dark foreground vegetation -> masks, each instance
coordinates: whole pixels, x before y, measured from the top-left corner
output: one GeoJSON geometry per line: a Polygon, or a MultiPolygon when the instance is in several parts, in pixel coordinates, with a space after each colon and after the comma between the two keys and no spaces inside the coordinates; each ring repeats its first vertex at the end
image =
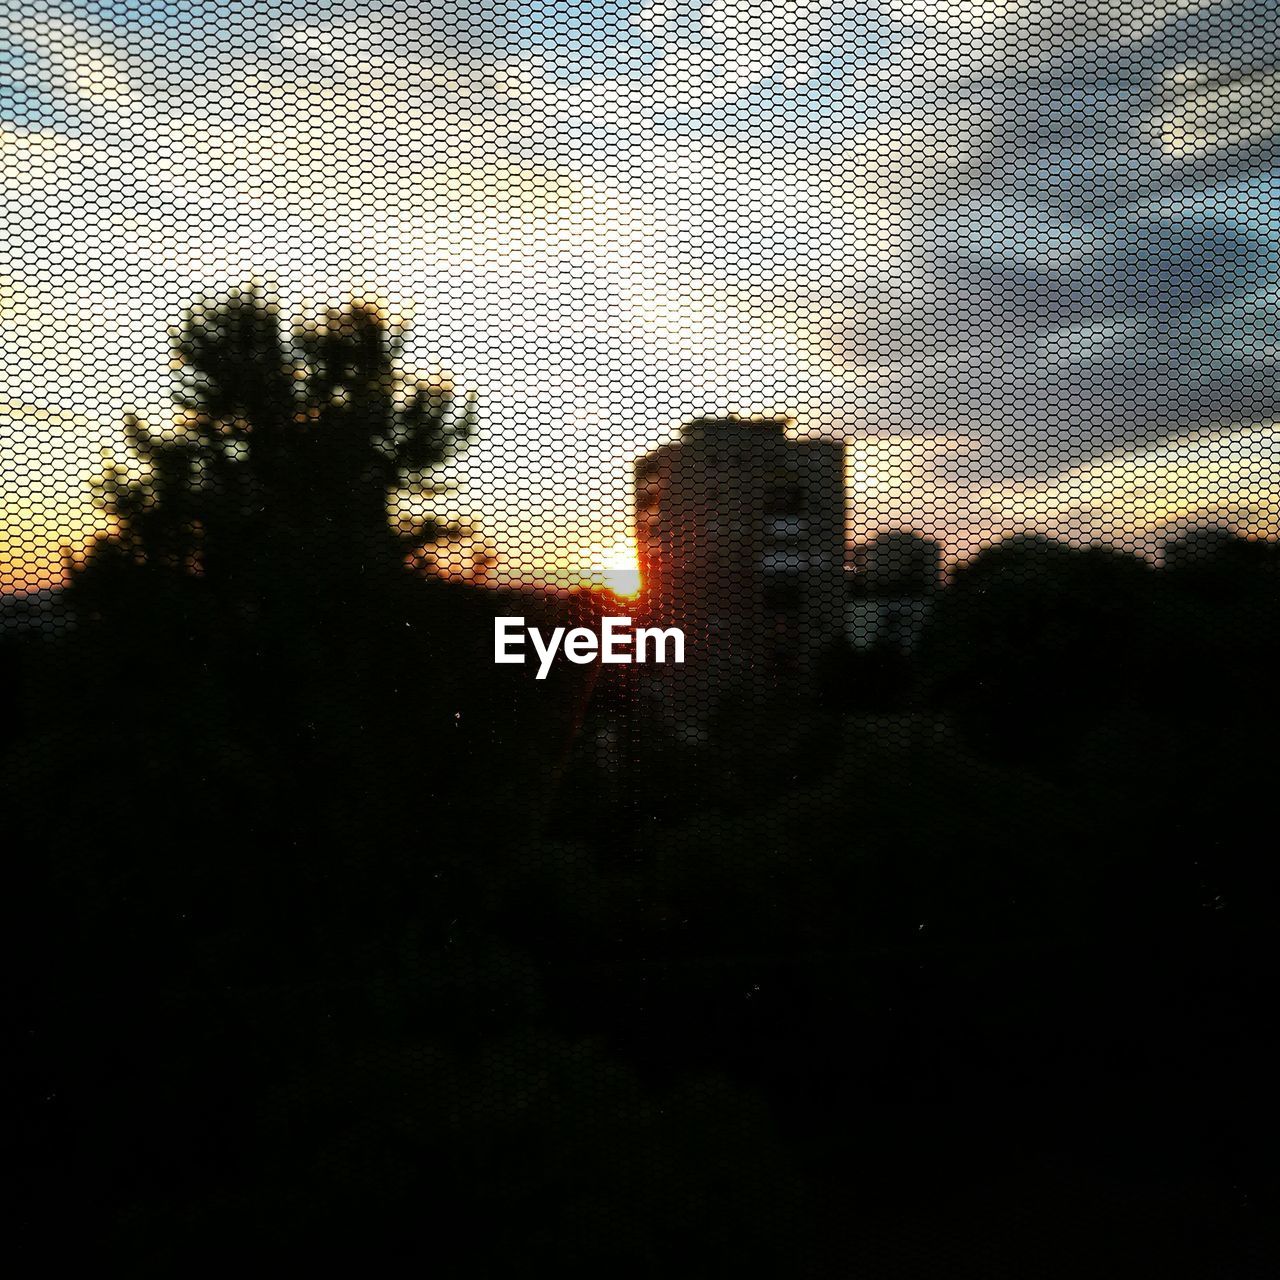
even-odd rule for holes
{"type": "Polygon", "coordinates": [[[179,431],[132,434],[145,468],[103,481],[118,532],[94,548],[68,589],[77,627],[6,641],[3,807],[17,965],[19,1240],[45,1261],[76,1255],[180,1274],[226,1259],[384,1268],[396,1262],[442,1275],[1245,1276],[1273,1275],[1276,1242],[1277,754],[1280,573],[1275,546],[1232,539],[1159,572],[1128,556],[1021,539],[982,555],[946,588],[918,653],[838,656],[819,705],[747,710],[721,745],[690,756],[638,720],[626,686],[567,667],[543,684],[491,663],[493,613],[599,609],[600,600],[536,601],[423,579],[414,552],[450,536],[441,526],[390,529],[387,493],[429,477],[471,427],[448,387],[406,385],[382,320],[357,307],[285,341],[267,303],[248,294],[192,317],[179,344],[187,380],[179,431]]]}

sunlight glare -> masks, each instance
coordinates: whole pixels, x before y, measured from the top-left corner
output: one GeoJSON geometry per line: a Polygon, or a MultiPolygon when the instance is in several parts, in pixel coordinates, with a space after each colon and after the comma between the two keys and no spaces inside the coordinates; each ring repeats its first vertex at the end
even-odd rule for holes
{"type": "Polygon", "coordinates": [[[639,594],[641,585],[637,551],[634,539],[626,538],[603,550],[593,567],[590,584],[604,587],[621,597],[631,600],[639,594]]]}

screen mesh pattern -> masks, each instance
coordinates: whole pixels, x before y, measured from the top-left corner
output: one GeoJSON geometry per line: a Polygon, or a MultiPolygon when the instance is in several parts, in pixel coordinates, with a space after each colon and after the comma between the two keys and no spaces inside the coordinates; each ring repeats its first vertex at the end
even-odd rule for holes
{"type": "Polygon", "coordinates": [[[232,1264],[384,1274],[884,1278],[1269,1277],[1277,1272],[1277,731],[1280,703],[1280,16],[1273,0],[41,0],[0,18],[0,805],[10,904],[14,1252],[28,1273],[73,1262],[179,1275],[232,1264]]]}

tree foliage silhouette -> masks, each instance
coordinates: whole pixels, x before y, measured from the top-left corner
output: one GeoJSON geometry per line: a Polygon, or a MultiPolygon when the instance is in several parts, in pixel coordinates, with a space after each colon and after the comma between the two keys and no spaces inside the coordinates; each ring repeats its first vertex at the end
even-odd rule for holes
{"type": "Polygon", "coordinates": [[[1134,669],[1150,647],[1150,612],[1159,582],[1150,565],[1135,556],[1104,547],[1081,549],[1037,535],[1018,535],[985,550],[957,570],[952,586],[940,599],[921,648],[921,674],[926,698],[936,707],[948,708],[986,750],[1023,759],[1044,751],[1055,759],[1081,725],[1092,724],[1131,697],[1134,669]]]}
{"type": "Polygon", "coordinates": [[[87,571],[121,560],[252,587],[269,578],[273,591],[320,561],[329,577],[363,574],[401,564],[414,551],[450,536],[452,527],[429,515],[390,523],[389,497],[408,488],[419,500],[438,496],[437,468],[469,440],[476,422],[474,397],[460,401],[447,378],[412,378],[401,369],[405,335],[377,305],[358,299],[284,331],[277,302],[261,289],[249,287],[192,308],[174,332],[175,416],[171,427],[157,433],[135,417],[125,423],[131,459],[111,464],[96,485],[97,500],[114,524],[89,555],[87,571]]]}

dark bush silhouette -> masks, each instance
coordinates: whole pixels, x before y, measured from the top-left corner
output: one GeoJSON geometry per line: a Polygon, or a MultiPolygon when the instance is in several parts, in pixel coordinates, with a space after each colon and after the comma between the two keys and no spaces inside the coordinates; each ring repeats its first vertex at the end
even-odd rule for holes
{"type": "Polygon", "coordinates": [[[99,490],[116,528],[93,547],[67,592],[80,624],[60,641],[7,647],[5,665],[23,678],[2,792],[24,916],[17,932],[31,972],[20,1003],[23,1159],[30,1173],[18,1211],[36,1241],[166,1267],[202,1251],[276,1250],[295,1258],[410,1257],[480,1275],[512,1269],[536,1246],[569,1265],[605,1267],[620,1257],[614,1218],[632,1199],[650,1206],[651,1231],[622,1250],[639,1274],[773,1257],[778,1267],[804,1199],[762,1103],[708,1073],[656,1093],[599,1040],[593,1018],[563,1019],[544,993],[539,921],[519,909],[533,839],[586,689],[577,667],[534,685],[492,668],[492,616],[514,610],[540,625],[590,619],[602,601],[518,599],[421,578],[412,552],[451,531],[427,519],[407,530],[388,523],[388,497],[402,484],[432,485],[434,468],[470,434],[474,415],[443,384],[406,382],[396,373],[397,340],[375,309],[354,305],[286,338],[270,303],[249,290],[191,314],[178,334],[179,414],[167,432],[129,423],[132,460],[102,477],[99,490]],[[75,1238],[53,1235],[69,1211],[75,1238]]]}
{"type": "Polygon", "coordinates": [[[450,531],[426,519],[405,530],[388,522],[388,495],[422,484],[473,427],[447,386],[400,379],[395,337],[374,308],[345,308],[286,338],[265,298],[248,291],[191,316],[179,334],[180,414],[167,434],[130,424],[133,462],[104,476],[100,493],[117,524],[72,578],[75,630],[4,646],[12,707],[1,792],[25,981],[17,1007],[22,1222],[41,1247],[172,1269],[201,1253],[363,1265],[408,1259],[456,1276],[525,1269],[615,1274],[1111,1275],[1097,1250],[1109,1233],[1164,1274],[1256,1274],[1275,1132],[1266,1120],[1280,1063],[1275,1032],[1274,726],[1278,715],[1276,547],[1232,539],[1159,571],[1127,555],[1020,538],[981,555],[941,592],[921,651],[832,654],[819,706],[727,707],[730,746],[708,756],[663,739],[647,720],[633,670],[611,669],[593,688],[580,667],[535,684],[491,663],[493,615],[522,612],[538,625],[594,620],[617,601],[481,591],[422,577],[415,552],[450,531]],[[1184,1238],[1191,1219],[1214,1227],[1206,1243],[1184,1238]]]}
{"type": "Polygon", "coordinates": [[[953,711],[983,748],[1007,755],[1068,750],[1083,723],[1133,701],[1151,639],[1151,615],[1156,589],[1156,574],[1145,561],[1107,548],[1080,550],[1039,537],[1012,538],[980,554],[956,571],[951,588],[942,595],[928,629],[922,661],[926,698],[953,711]]]}

